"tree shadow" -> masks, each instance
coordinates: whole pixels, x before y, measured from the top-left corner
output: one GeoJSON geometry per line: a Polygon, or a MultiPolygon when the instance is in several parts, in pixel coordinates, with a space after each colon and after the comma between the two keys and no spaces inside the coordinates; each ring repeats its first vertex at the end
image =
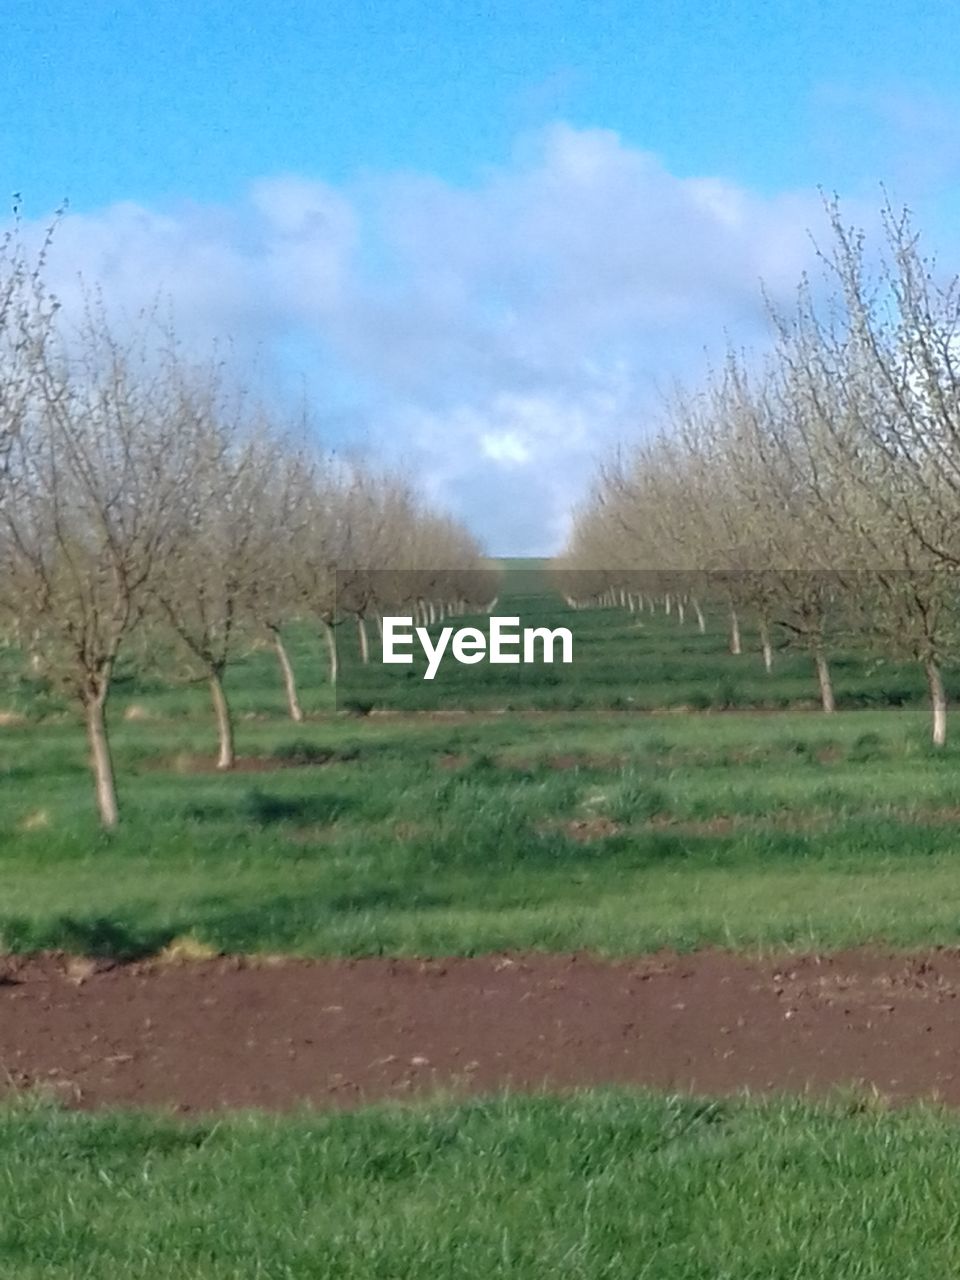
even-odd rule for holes
{"type": "Polygon", "coordinates": [[[174,927],[148,927],[131,925],[126,922],[101,916],[86,917],[60,916],[51,921],[40,923],[19,918],[0,920],[0,928],[7,950],[21,953],[43,950],[63,951],[69,954],[116,960],[122,962],[131,961],[158,952],[178,933],[174,927]]]}
{"type": "Polygon", "coordinates": [[[247,793],[244,803],[246,818],[261,827],[288,822],[295,822],[299,824],[322,825],[333,822],[357,807],[354,800],[339,794],[316,794],[305,796],[282,796],[255,789],[247,793]]]}
{"type": "Polygon", "coordinates": [[[449,895],[430,893],[412,885],[406,889],[389,886],[372,886],[334,895],[321,890],[304,894],[284,893],[247,905],[232,903],[224,899],[207,898],[198,908],[193,918],[183,926],[183,932],[197,931],[226,952],[254,950],[265,945],[275,948],[299,945],[312,935],[319,936],[325,923],[335,923],[338,917],[414,909],[442,909],[452,906],[454,899],[449,895]]]}

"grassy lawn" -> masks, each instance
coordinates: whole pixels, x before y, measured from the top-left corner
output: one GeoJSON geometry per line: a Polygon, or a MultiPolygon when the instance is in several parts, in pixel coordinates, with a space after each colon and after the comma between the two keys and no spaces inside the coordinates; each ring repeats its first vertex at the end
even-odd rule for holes
{"type": "Polygon", "coordinates": [[[955,1229],[955,1190],[960,1174],[960,1133],[956,1120],[931,1111],[877,1112],[858,1104],[712,1102],[600,1092],[563,1099],[535,1098],[273,1118],[243,1115],[195,1124],[148,1116],[71,1114],[30,1103],[0,1109],[0,1273],[23,1280],[123,1277],[156,1280],[323,1277],[340,1280],[488,1280],[493,1277],[629,1280],[879,1280],[941,1280],[960,1271],[960,1239],[955,1229]]]}
{"type": "Polygon", "coordinates": [[[187,933],[219,949],[313,953],[470,952],[513,947],[635,952],[663,945],[826,946],[873,940],[901,945],[960,939],[960,746],[935,755],[925,743],[925,716],[917,709],[852,710],[829,718],[813,713],[653,716],[598,712],[519,716],[323,718],[297,727],[275,718],[241,722],[240,751],[297,766],[227,776],[182,771],[208,730],[203,719],[116,722],[115,737],[125,821],[118,835],[105,839],[94,825],[82,736],[70,722],[6,728],[0,737],[2,861],[5,873],[0,935],[8,948],[140,952],[187,933]]]}

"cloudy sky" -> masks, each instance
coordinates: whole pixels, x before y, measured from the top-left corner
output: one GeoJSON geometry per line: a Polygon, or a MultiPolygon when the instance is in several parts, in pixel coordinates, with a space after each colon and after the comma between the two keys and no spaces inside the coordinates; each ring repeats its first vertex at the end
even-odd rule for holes
{"type": "Polygon", "coordinates": [[[71,206],[56,235],[50,273],[68,308],[80,294],[79,278],[98,283],[121,315],[164,293],[191,345],[225,342],[255,379],[292,406],[307,398],[316,429],[330,445],[400,458],[431,496],[468,521],[494,554],[547,553],[561,546],[570,512],[599,458],[649,429],[674,380],[694,381],[727,341],[761,345],[766,330],[759,286],[786,300],[810,257],[820,214],[818,185],[840,193],[853,216],[869,221],[881,184],[916,207],[941,256],[960,262],[960,68],[955,57],[953,4],[679,0],[352,0],[286,0],[169,0],[151,7],[124,0],[5,0],[0,165],[7,193],[21,192],[28,224],[40,227],[64,196],[71,206]]]}

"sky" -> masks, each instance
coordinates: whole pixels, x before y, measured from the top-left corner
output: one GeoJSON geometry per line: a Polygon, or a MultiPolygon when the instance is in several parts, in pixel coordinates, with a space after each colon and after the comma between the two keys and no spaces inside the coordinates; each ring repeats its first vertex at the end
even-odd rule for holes
{"type": "Polygon", "coordinates": [[[822,218],[820,188],[838,193],[851,217],[870,225],[885,186],[896,201],[908,201],[942,260],[960,263],[960,63],[956,56],[955,5],[942,2],[635,0],[390,0],[386,2],[164,0],[163,4],[4,0],[0,121],[0,198],[21,196],[27,233],[36,235],[65,198],[70,206],[56,233],[48,271],[68,314],[94,282],[122,319],[162,295],[190,347],[227,344],[241,369],[288,406],[307,404],[314,428],[329,447],[384,456],[404,466],[432,499],[466,521],[494,555],[556,552],[596,466],[610,451],[655,429],[663,398],[677,380],[694,385],[729,342],[760,349],[768,333],[760,287],[785,304],[812,257],[822,218]]]}

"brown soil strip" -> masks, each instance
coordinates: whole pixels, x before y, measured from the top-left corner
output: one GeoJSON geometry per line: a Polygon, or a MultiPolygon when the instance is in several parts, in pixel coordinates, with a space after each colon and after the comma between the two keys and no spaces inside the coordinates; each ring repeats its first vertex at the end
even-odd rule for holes
{"type": "Polygon", "coordinates": [[[709,950],[689,956],[661,955],[612,964],[587,956],[524,955],[423,961],[382,959],[261,963],[228,959],[176,966],[109,967],[89,961],[49,957],[4,961],[0,976],[0,1089],[43,1088],[72,1105],[137,1104],[203,1111],[227,1106],[283,1108],[306,1102],[328,1108],[447,1090],[456,1093],[616,1084],[709,1092],[814,1090],[849,1084],[872,1087],[893,1100],[926,1095],[960,1106],[960,952],[943,950],[919,956],[857,952],[762,961],[709,950]]]}
{"type": "Polygon", "coordinates": [[[223,770],[219,767],[215,756],[201,756],[185,754],[146,761],[141,764],[141,769],[151,772],[169,772],[194,775],[203,774],[218,774],[222,775],[271,773],[289,769],[310,769],[335,764],[352,762],[346,757],[332,750],[316,752],[308,757],[293,756],[259,756],[237,757],[229,770],[223,770]]]}

